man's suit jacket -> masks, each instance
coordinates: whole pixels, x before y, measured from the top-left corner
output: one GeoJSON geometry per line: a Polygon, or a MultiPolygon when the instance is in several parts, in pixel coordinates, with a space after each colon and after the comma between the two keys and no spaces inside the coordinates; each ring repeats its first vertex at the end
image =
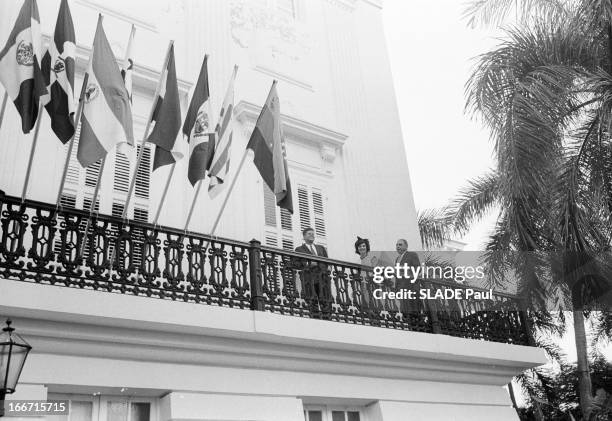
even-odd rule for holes
{"type": "Polygon", "coordinates": [[[415,267],[420,266],[420,261],[417,253],[409,251],[406,251],[398,261],[396,259],[396,262],[403,266],[405,263],[409,266],[413,266],[415,267]]]}
{"type": "MultiPolygon", "coordinates": [[[[314,244],[314,246],[318,256],[327,258],[328,256],[326,248],[322,245],[314,244]]],[[[295,252],[308,254],[312,255],[312,253],[308,247],[304,244],[300,245],[302,246],[298,246],[295,250],[295,252]]]]}
{"type": "MultiPolygon", "coordinates": [[[[408,251],[406,251],[400,258],[396,259],[396,263],[403,267],[405,264],[411,267],[417,268],[421,264],[417,253],[408,251]]],[[[400,287],[404,288],[408,287],[411,283],[411,277],[407,278],[409,279],[403,278],[398,278],[396,287],[400,288],[400,287]]]]}

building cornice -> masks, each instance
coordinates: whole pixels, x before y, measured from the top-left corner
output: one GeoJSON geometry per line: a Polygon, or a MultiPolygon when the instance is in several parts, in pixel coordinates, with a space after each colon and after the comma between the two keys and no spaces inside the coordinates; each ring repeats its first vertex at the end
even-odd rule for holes
{"type": "MultiPolygon", "coordinates": [[[[159,69],[155,69],[151,67],[136,63],[133,64],[133,85],[147,94],[154,95],[161,73],[159,69]]],[[[76,52],[76,67],[77,73],[83,74],[87,69],[89,58],[91,54],[92,48],[82,45],[77,45],[76,52]]],[[[186,95],[194,84],[183,79],[177,78],[178,87],[181,95],[186,95]]],[[[52,39],[50,35],[44,33],[43,38],[43,45],[48,45],[52,39]]],[[[123,60],[116,56],[114,58],[120,67],[122,64],[123,60]]]]}
{"type": "MultiPolygon", "coordinates": [[[[343,9],[349,11],[354,11],[359,0],[326,0],[330,3],[342,8],[343,9]]],[[[378,8],[381,9],[383,8],[383,0],[360,0],[365,3],[378,8]]]]}
{"type": "Polygon", "coordinates": [[[128,15],[117,10],[105,6],[103,1],[89,0],[77,0],[77,3],[86,7],[93,9],[98,12],[104,15],[110,16],[128,23],[133,24],[137,27],[156,33],[158,33],[158,29],[157,26],[145,21],[138,18],[134,16],[128,15]]]}
{"type": "MultiPolygon", "coordinates": [[[[344,145],[348,137],[348,135],[335,131],[326,128],[285,114],[281,114],[281,121],[284,133],[288,136],[310,143],[314,143],[320,146],[321,149],[341,149],[344,145]]],[[[234,113],[238,121],[247,125],[255,123],[261,111],[262,107],[246,101],[240,101],[235,108],[234,113]]]]}

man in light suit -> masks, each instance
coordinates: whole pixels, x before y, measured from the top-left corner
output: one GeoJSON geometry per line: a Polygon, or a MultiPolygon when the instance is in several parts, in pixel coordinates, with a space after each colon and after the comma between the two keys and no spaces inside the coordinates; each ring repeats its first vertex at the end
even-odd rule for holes
{"type": "MultiPolygon", "coordinates": [[[[329,318],[331,311],[331,281],[327,265],[323,263],[318,263],[314,261],[304,261],[297,262],[296,268],[301,269],[302,289],[303,296],[309,305],[310,310],[312,315],[316,317],[320,312],[324,318],[329,318]]],[[[328,257],[327,251],[325,247],[314,243],[315,239],[315,233],[314,229],[309,227],[302,231],[304,243],[295,249],[296,252],[324,258],[328,257]]]]}

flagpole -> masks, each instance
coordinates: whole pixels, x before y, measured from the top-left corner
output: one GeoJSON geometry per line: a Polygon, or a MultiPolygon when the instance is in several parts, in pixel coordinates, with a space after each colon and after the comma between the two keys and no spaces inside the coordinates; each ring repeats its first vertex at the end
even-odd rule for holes
{"type": "Polygon", "coordinates": [[[168,64],[170,52],[174,41],[170,40],[165,58],[155,92],[154,97],[147,122],[140,150],[138,154],[136,163],[130,186],[128,192],[122,216],[122,219],[126,219],[129,207],[134,190],[137,176],[137,172],[143,157],[145,145],[150,130],[151,122],[156,106],[158,96],[161,88],[161,84],[164,72],[168,64]]]}
{"type": "MultiPolygon", "coordinates": [[[[65,161],[62,177],[58,191],[56,202],[56,209],[61,206],[61,197],[64,187],[70,160],[74,146],[77,129],[82,117],[85,101],[84,102],[89,76],[88,72],[94,52],[92,47],[83,80],[81,91],[79,97],[79,102],[74,122],[74,127],[75,131],[70,141],[69,149],[65,161]]],[[[104,17],[101,13],[98,16],[98,22],[102,22],[104,17]]]]}
{"type": "Polygon", "coordinates": [[[175,170],[176,164],[176,162],[174,162],[171,167],[163,193],[159,203],[157,212],[154,220],[153,225],[156,226],[159,219],[160,213],[166,198],[167,193],[169,188],[170,182],[173,176],[175,170]]]}
{"type": "MultiPolygon", "coordinates": [[[[187,218],[185,226],[184,231],[187,231],[192,215],[195,205],[197,199],[200,191],[201,183],[200,179],[197,190],[193,199],[190,211],[187,218]]],[[[215,222],[214,227],[210,235],[213,235],[214,231],[219,220],[220,216],[224,209],[228,199],[230,193],[234,186],[236,178],[234,178],[225,199],[223,203],[219,214],[215,222]]],[[[234,65],[233,73],[230,79],[230,85],[228,85],[228,89],[235,80],[236,75],[238,70],[238,65],[234,65]]],[[[237,177],[243,165],[244,161],[246,157],[247,149],[241,159],[241,160],[237,169],[236,176],[237,177]]],[[[220,123],[216,126],[218,127],[220,123]]],[[[219,141],[220,139],[215,140],[219,141]]]]}
{"type": "Polygon", "coordinates": [[[247,155],[249,149],[245,149],[245,151],[242,157],[234,177],[226,195],[220,209],[216,219],[213,225],[209,235],[213,237],[221,217],[228,202],[230,195],[232,192],[237,180],[242,168],[247,155]]]}
{"type": "Polygon", "coordinates": [[[201,187],[203,179],[202,179],[198,181],[198,183],[197,188],[193,198],[189,213],[188,214],[185,225],[184,231],[187,231],[195,206],[201,187]]]}
{"type": "Polygon", "coordinates": [[[84,98],[86,90],[89,74],[86,72],[84,76],[81,92],[79,98],[79,102],[74,122],[74,127],[75,131],[73,135],[70,140],[70,144],[68,149],[62,176],[59,187],[57,196],[56,205],[56,209],[61,206],[61,195],[64,188],[70,161],[75,142],[76,132],[81,119],[83,109],[84,105],[84,98]]]}
{"type": "MultiPolygon", "coordinates": [[[[242,168],[247,155],[249,149],[247,147],[244,153],[239,164],[236,174],[229,188],[221,207],[218,215],[213,225],[209,235],[213,237],[221,217],[223,213],[232,191],[234,187],[242,168]]],[[[277,81],[273,80],[272,88],[276,85],[277,81]]]]}
{"type": "Polygon", "coordinates": [[[33,160],[35,154],[39,133],[41,123],[43,116],[43,105],[41,100],[38,106],[38,112],[34,135],[29,158],[24,184],[22,192],[21,200],[22,204],[25,200],[27,192],[29,183],[33,160]]]}
{"type": "Polygon", "coordinates": [[[136,28],[136,27],[133,23],[132,25],[130,35],[128,41],[128,45],[126,49],[126,52],[123,65],[126,70],[126,74],[127,72],[128,66],[130,65],[129,61],[131,50],[132,45],[131,44],[135,36],[136,28]]]}
{"type": "Polygon", "coordinates": [[[7,92],[5,91],[2,103],[0,110],[0,129],[2,126],[3,120],[5,112],[8,96],[7,92]]]}
{"type": "Polygon", "coordinates": [[[104,156],[101,161],[100,168],[95,187],[91,205],[90,204],[89,216],[86,225],[84,233],[84,241],[81,246],[80,255],[82,256],[84,252],[85,246],[88,240],[88,231],[91,224],[91,218],[95,209],[96,204],[98,201],[99,189],[100,191],[102,176],[104,171],[106,156],[104,156]]]}

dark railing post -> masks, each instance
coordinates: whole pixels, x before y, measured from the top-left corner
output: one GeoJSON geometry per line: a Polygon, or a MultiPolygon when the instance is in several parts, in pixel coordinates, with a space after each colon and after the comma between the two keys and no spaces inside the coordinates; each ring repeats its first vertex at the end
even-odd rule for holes
{"type": "Polygon", "coordinates": [[[250,281],[251,303],[251,310],[264,311],[265,307],[265,302],[263,294],[263,279],[261,265],[261,242],[255,239],[250,241],[249,254],[249,275],[250,281]]]}

